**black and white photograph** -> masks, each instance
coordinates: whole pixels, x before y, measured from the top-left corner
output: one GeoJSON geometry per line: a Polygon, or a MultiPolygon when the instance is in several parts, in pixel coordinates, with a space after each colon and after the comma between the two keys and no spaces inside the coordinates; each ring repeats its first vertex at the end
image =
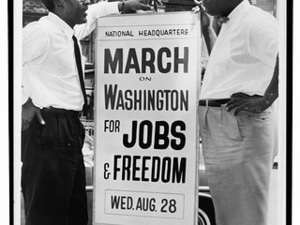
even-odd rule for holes
{"type": "Polygon", "coordinates": [[[297,66],[295,37],[297,33],[289,23],[297,24],[297,17],[293,17],[293,2],[277,0],[23,0],[11,2],[8,8],[8,66],[8,97],[3,102],[8,114],[4,114],[6,130],[0,135],[9,140],[3,143],[5,154],[1,162],[8,170],[5,200],[9,202],[3,211],[9,215],[9,224],[22,225],[252,225],[282,225],[297,224],[297,211],[294,199],[297,195],[294,176],[298,171],[291,166],[297,165],[297,138],[295,92],[297,66]]]}

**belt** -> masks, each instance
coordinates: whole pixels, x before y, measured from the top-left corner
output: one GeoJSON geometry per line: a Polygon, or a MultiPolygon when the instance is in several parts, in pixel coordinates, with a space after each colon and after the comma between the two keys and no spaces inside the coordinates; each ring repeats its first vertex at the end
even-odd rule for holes
{"type": "Polygon", "coordinates": [[[212,100],[200,100],[199,102],[199,106],[203,106],[216,107],[220,107],[222,105],[227,103],[230,99],[216,99],[212,100]]]}
{"type": "Polygon", "coordinates": [[[61,109],[52,107],[42,108],[42,113],[52,115],[50,114],[55,115],[67,115],[77,117],[79,118],[81,116],[81,112],[72,110],[61,109]]]}

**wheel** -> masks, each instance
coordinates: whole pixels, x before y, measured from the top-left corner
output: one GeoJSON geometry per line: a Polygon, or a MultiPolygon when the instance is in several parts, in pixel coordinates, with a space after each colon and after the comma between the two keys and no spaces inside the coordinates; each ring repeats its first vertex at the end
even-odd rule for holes
{"type": "Polygon", "coordinates": [[[205,193],[199,193],[198,202],[198,225],[216,225],[215,220],[215,215],[213,203],[210,195],[205,193]]]}

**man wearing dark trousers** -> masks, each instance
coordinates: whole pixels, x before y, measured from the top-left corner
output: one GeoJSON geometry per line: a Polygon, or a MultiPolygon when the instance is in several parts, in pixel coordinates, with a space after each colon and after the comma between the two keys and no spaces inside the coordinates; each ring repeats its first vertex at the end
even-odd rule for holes
{"type": "Polygon", "coordinates": [[[276,139],[276,121],[274,117],[274,111],[273,102],[278,98],[278,24],[275,18],[269,14],[252,5],[246,0],[203,0],[203,4],[207,13],[213,16],[220,16],[223,24],[217,39],[207,16],[202,14],[203,25],[202,29],[209,51],[211,50],[210,56],[204,77],[200,95],[199,110],[200,135],[202,139],[206,174],[216,213],[216,224],[221,225],[267,225],[269,185],[276,139]]]}
{"type": "Polygon", "coordinates": [[[81,55],[79,40],[89,35],[96,26],[97,18],[107,15],[132,10],[147,10],[151,9],[143,0],[130,0],[122,2],[101,2],[89,6],[89,0],[42,0],[49,11],[48,15],[26,26],[23,31],[23,46],[22,91],[23,96],[22,117],[22,174],[21,183],[24,200],[26,225],[86,225],[88,220],[87,215],[87,200],[85,188],[85,169],[81,150],[84,142],[85,132],[79,118],[81,111],[86,109],[86,97],[83,80],[84,64],[81,55]]]}

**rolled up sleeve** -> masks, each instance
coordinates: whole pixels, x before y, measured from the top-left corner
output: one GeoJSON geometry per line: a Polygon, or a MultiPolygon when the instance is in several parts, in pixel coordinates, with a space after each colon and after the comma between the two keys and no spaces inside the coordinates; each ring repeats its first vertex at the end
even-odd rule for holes
{"type": "Polygon", "coordinates": [[[23,104],[27,101],[29,97],[32,98],[33,96],[35,82],[34,79],[34,74],[31,73],[30,67],[34,65],[38,61],[46,54],[49,43],[48,37],[37,25],[33,23],[23,29],[23,46],[22,53],[23,51],[22,64],[22,102],[23,104]]]}
{"type": "Polygon", "coordinates": [[[250,28],[249,39],[249,45],[250,53],[253,57],[257,58],[269,66],[274,67],[279,48],[279,37],[278,24],[276,18],[270,18],[262,20],[258,18],[253,21],[250,28]]]}
{"type": "Polygon", "coordinates": [[[80,39],[82,39],[89,35],[96,27],[96,22],[98,18],[109,15],[114,14],[119,14],[118,5],[119,2],[100,2],[95,4],[90,5],[87,11],[87,22],[83,24],[77,25],[74,28],[76,36],[80,39]]]}

